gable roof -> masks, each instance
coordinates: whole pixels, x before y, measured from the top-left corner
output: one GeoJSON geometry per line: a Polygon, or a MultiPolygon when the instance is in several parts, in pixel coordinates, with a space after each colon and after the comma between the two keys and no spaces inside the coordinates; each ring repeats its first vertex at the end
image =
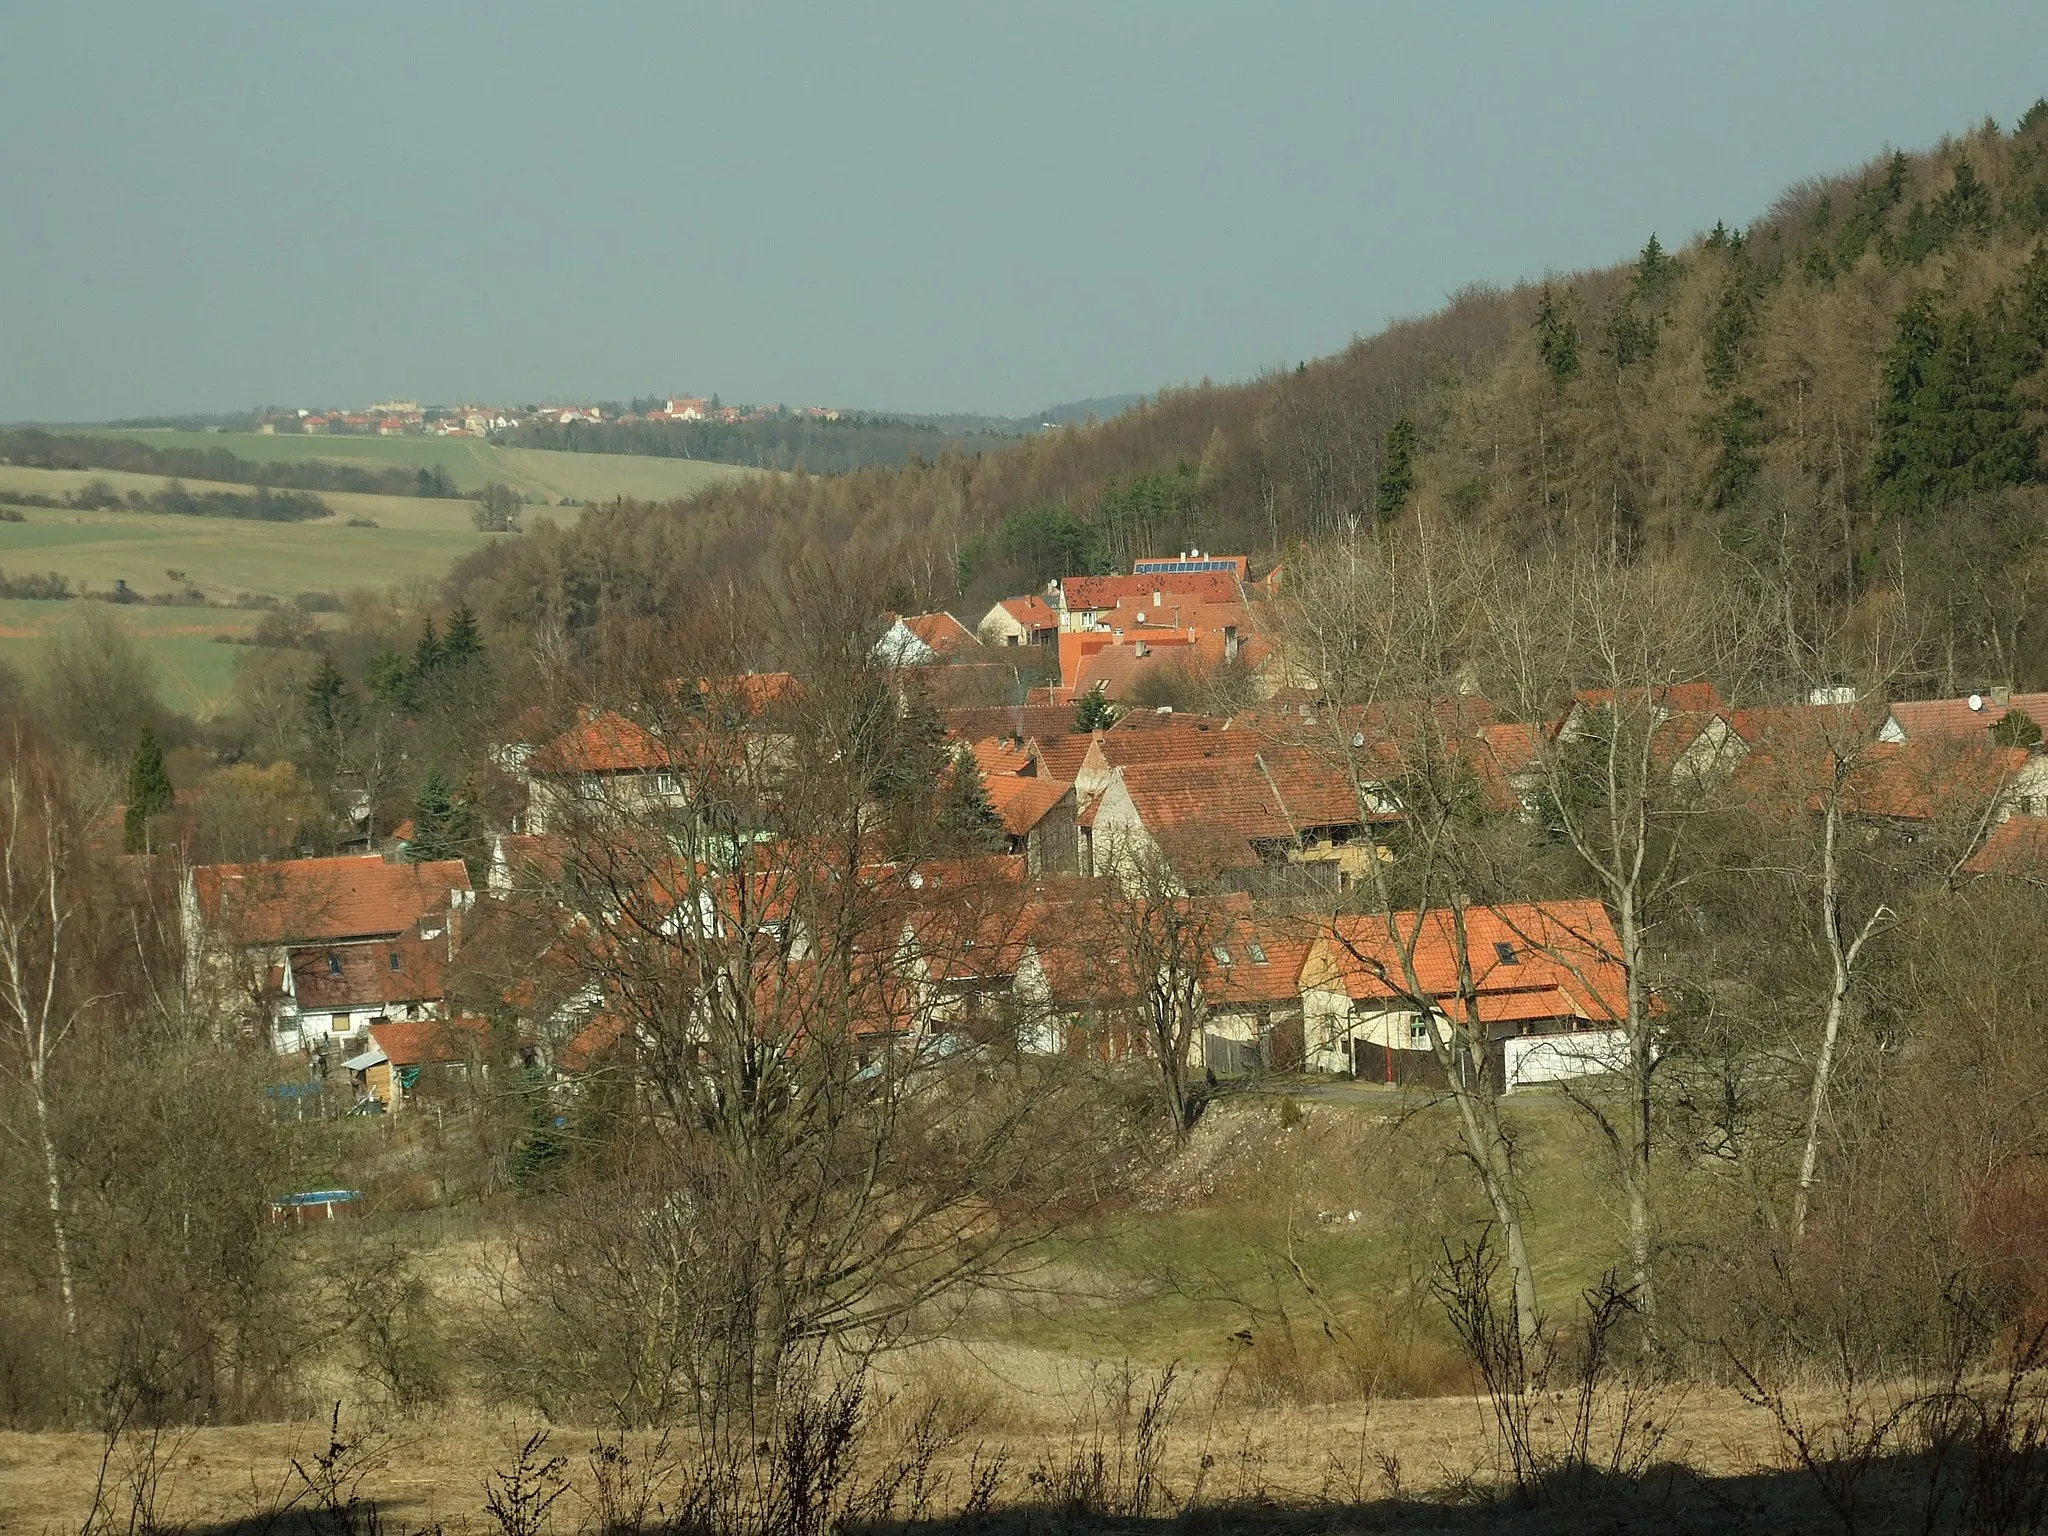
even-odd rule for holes
{"type": "Polygon", "coordinates": [[[940,611],[903,618],[902,622],[914,636],[942,656],[984,650],[978,637],[949,612],[940,611]]]}
{"type": "Polygon", "coordinates": [[[288,955],[293,994],[301,1011],[337,1011],[408,1003],[439,1002],[445,995],[444,977],[447,943],[403,938],[389,941],[295,948],[288,955]]]}
{"type": "MultiPolygon", "coordinates": [[[[1611,1023],[1626,1015],[1626,979],[1619,961],[1620,945],[1605,907],[1593,899],[1466,908],[1464,916],[1467,962],[1481,1021],[1496,1024],[1569,1017],[1611,1023]]],[[[1452,911],[1440,909],[1390,914],[1378,914],[1337,917],[1317,941],[1320,976],[1304,975],[1304,985],[1337,986],[1355,1002],[1398,1002],[1405,996],[1407,983],[1402,951],[1411,946],[1417,982],[1442,1010],[1454,1017],[1463,1005],[1459,995],[1457,925],[1452,911]]]]}
{"type": "Polygon", "coordinates": [[[391,864],[374,855],[194,867],[190,875],[201,921],[228,942],[244,945],[332,942],[404,934],[429,914],[447,912],[453,892],[471,890],[468,872],[460,860],[391,864]]]}
{"type": "Polygon", "coordinates": [[[1002,599],[995,606],[1027,630],[1053,630],[1058,628],[1058,612],[1042,596],[1032,595],[1002,599]]]}
{"type": "Polygon", "coordinates": [[[536,750],[527,764],[532,773],[552,774],[619,773],[648,772],[670,767],[673,761],[668,750],[652,733],[613,710],[584,710],[578,723],[536,750]]]}
{"type": "Polygon", "coordinates": [[[490,1036],[487,1021],[470,1015],[456,1018],[390,1022],[369,1026],[369,1036],[393,1067],[468,1061],[482,1054],[490,1036]]]}
{"type": "Polygon", "coordinates": [[[1984,843],[1963,866],[1964,873],[2041,881],[2048,880],[2048,817],[2015,815],[1993,826],[1984,843]]]}
{"type": "Polygon", "coordinates": [[[2048,729],[2048,693],[2011,693],[2007,705],[1994,704],[1988,695],[1978,695],[1982,708],[1972,711],[1967,698],[1895,701],[1891,706],[1886,731],[1887,739],[1900,735],[1907,740],[1941,737],[1968,739],[1991,730],[2010,709],[2021,712],[2048,729]]]}
{"type": "Polygon", "coordinates": [[[1240,583],[1232,573],[1210,571],[1098,577],[1078,576],[1063,578],[1059,584],[1063,608],[1069,612],[1105,610],[1116,607],[1121,600],[1149,603],[1154,592],[1215,603],[1232,603],[1240,597],[1240,583]]]}

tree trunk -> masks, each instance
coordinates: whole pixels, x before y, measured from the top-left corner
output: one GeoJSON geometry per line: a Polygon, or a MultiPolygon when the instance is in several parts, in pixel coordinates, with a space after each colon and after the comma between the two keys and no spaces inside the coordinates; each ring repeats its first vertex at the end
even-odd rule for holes
{"type": "Polygon", "coordinates": [[[65,1222],[60,1169],[54,1137],[51,1130],[45,1068],[40,1059],[31,1059],[31,1080],[37,1119],[38,1133],[45,1166],[46,1199],[51,1221],[56,1262],[67,1336],[76,1338],[77,1324],[74,1283],[70,1259],[68,1231],[65,1222]]]}

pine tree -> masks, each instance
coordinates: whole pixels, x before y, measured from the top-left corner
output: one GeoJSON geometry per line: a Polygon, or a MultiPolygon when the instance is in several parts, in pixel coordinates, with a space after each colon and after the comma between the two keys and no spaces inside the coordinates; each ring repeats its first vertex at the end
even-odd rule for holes
{"type": "Polygon", "coordinates": [[[1885,358],[1878,412],[1878,437],[1869,476],[1877,501],[1892,513],[1922,520],[1960,495],[2033,479],[2038,461],[2038,430],[2029,424],[2014,391],[2024,348],[2001,300],[1989,325],[1967,309],[1944,325],[1924,294],[1908,305],[1897,318],[1894,341],[1885,358]]]}
{"type": "Polygon", "coordinates": [[[444,660],[444,652],[431,616],[424,621],[422,632],[415,647],[410,669],[410,680],[416,684],[428,683],[439,672],[444,660]]]}
{"type": "Polygon", "coordinates": [[[306,687],[305,700],[309,725],[316,734],[322,734],[335,728],[346,694],[346,682],[330,656],[322,651],[318,666],[306,687]]]}
{"type": "Polygon", "coordinates": [[[406,704],[408,695],[408,675],[405,660],[390,646],[383,646],[370,657],[364,668],[364,680],[373,698],[388,707],[399,708],[406,704]]]}
{"type": "Polygon", "coordinates": [[[424,776],[413,807],[413,833],[406,846],[406,859],[419,863],[467,858],[475,841],[474,818],[467,804],[457,797],[438,768],[429,768],[424,776]]]}
{"type": "Polygon", "coordinates": [[[124,853],[150,852],[149,821],[170,811],[174,804],[174,792],[166,770],[162,752],[152,727],[146,723],[142,727],[130,765],[123,833],[124,853]]]}
{"type": "Polygon", "coordinates": [[[1653,301],[1662,296],[1676,279],[1678,272],[1678,261],[1664,251],[1654,231],[1639,256],[1635,281],[1637,293],[1646,301],[1653,301]]]}
{"type": "Polygon", "coordinates": [[[1402,511],[1415,486],[1414,462],[1418,444],[1417,430],[1411,417],[1404,411],[1396,417],[1386,436],[1377,488],[1377,511],[1382,522],[1389,521],[1402,511]]]}
{"type": "Polygon", "coordinates": [[[978,765],[970,752],[957,754],[946,778],[938,810],[938,826],[944,846],[961,853],[1003,851],[1007,846],[1007,831],[989,796],[978,765]]]}
{"type": "Polygon", "coordinates": [[[1121,714],[1118,708],[1107,699],[1103,687],[1098,684],[1076,702],[1074,730],[1075,734],[1087,734],[1112,727],[1121,714]]]}
{"type": "Polygon", "coordinates": [[[484,645],[474,613],[466,603],[459,603],[449,615],[446,632],[440,646],[440,661],[452,670],[458,670],[484,655],[484,645]]]}
{"type": "Polygon", "coordinates": [[[1580,366],[1578,326],[1555,297],[1549,285],[1545,284],[1541,291],[1538,315],[1533,327],[1538,333],[1540,355],[1555,384],[1562,385],[1577,375],[1580,366]]]}

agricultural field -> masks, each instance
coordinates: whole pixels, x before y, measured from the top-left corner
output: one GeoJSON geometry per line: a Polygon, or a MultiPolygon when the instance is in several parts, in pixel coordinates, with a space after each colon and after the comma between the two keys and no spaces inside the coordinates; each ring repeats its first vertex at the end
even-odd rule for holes
{"type": "MultiPolygon", "coordinates": [[[[244,643],[262,617],[260,611],[189,606],[163,607],[136,604],[110,609],[139,642],[156,665],[162,702],[175,710],[203,717],[216,711],[230,694],[238,661],[246,652],[244,643]]],[[[25,674],[33,670],[42,644],[56,629],[88,605],[80,602],[0,599],[0,661],[25,674]]]]}
{"type": "Polygon", "coordinates": [[[393,437],[189,432],[143,429],[96,434],[129,437],[160,447],[224,450],[255,462],[294,462],[317,459],[379,467],[442,468],[466,491],[496,480],[535,500],[605,501],[619,496],[657,501],[685,495],[721,479],[763,473],[746,467],[692,460],[508,448],[475,439],[415,436],[393,437]]]}

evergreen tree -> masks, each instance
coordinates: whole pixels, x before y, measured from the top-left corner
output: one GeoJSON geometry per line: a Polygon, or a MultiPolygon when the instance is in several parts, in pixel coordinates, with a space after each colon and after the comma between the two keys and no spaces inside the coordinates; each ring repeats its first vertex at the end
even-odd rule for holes
{"type": "Polygon", "coordinates": [[[1386,436],[1377,488],[1377,511],[1382,522],[1390,520],[1402,511],[1415,486],[1415,459],[1418,443],[1417,429],[1411,417],[1404,411],[1396,417],[1386,436]]]}
{"type": "Polygon", "coordinates": [[[1554,383],[1562,385],[1577,375],[1580,366],[1578,325],[1554,295],[1549,285],[1545,284],[1541,292],[1538,315],[1533,327],[1538,333],[1540,355],[1554,383]]]}
{"type": "Polygon", "coordinates": [[[123,836],[124,853],[151,852],[148,824],[151,818],[166,815],[174,806],[174,792],[165,767],[163,755],[152,727],[146,722],[142,727],[129,769],[123,836]]]}
{"type": "Polygon", "coordinates": [[[2010,709],[1992,727],[1989,733],[1992,743],[2004,747],[2034,748],[2043,742],[2043,729],[2024,710],[2010,709]]]}
{"type": "Polygon", "coordinates": [[[459,669],[484,655],[484,645],[474,613],[465,602],[457,605],[448,616],[447,629],[440,646],[440,660],[452,670],[459,669]]]}
{"type": "Polygon", "coordinates": [[[943,843],[948,849],[962,853],[1004,851],[1007,847],[1007,832],[991,801],[977,763],[970,752],[958,752],[947,775],[938,810],[938,826],[943,843]]]}
{"type": "Polygon", "coordinates": [[[1107,699],[1102,685],[1098,684],[1076,702],[1074,734],[1086,734],[1110,728],[1120,716],[1120,710],[1107,699]]]}
{"type": "Polygon", "coordinates": [[[1892,513],[1922,520],[1960,495],[2033,479],[2038,459],[2038,430],[2029,424],[2014,393],[2022,344],[1965,310],[1945,326],[1923,294],[1898,316],[1894,341],[1885,358],[1878,412],[1878,438],[1869,475],[1877,501],[1892,513]]]}
{"type": "Polygon", "coordinates": [[[412,807],[413,833],[406,846],[406,859],[417,863],[469,858],[475,842],[474,818],[467,804],[457,797],[438,768],[428,768],[412,807]]]}
{"type": "Polygon", "coordinates": [[[410,669],[410,680],[416,684],[423,684],[431,681],[441,668],[444,660],[444,652],[431,616],[424,621],[421,635],[415,647],[410,669]]]}
{"type": "Polygon", "coordinates": [[[307,685],[305,699],[309,726],[317,734],[324,734],[335,727],[346,696],[346,682],[331,657],[323,651],[320,656],[319,664],[307,685]]]}
{"type": "Polygon", "coordinates": [[[1635,280],[1636,291],[1646,301],[1655,301],[1668,290],[1678,275],[1678,261],[1664,251],[1654,231],[1639,256],[1635,280]]]}
{"type": "Polygon", "coordinates": [[[408,697],[408,674],[405,659],[389,646],[383,646],[370,657],[364,668],[365,682],[373,698],[387,707],[400,708],[406,704],[408,697]]]}

